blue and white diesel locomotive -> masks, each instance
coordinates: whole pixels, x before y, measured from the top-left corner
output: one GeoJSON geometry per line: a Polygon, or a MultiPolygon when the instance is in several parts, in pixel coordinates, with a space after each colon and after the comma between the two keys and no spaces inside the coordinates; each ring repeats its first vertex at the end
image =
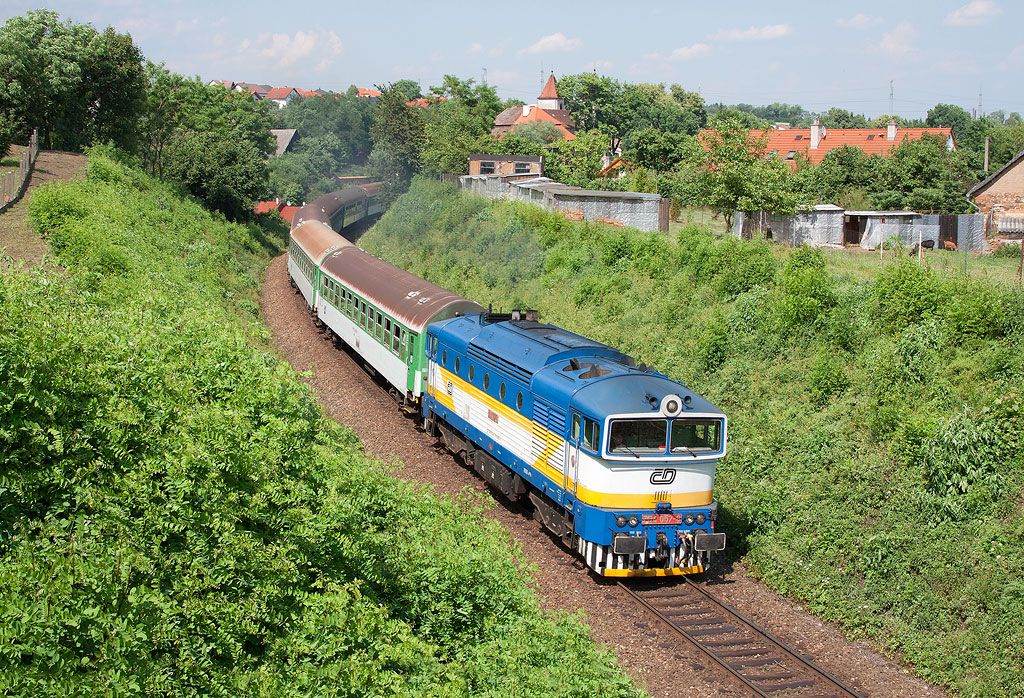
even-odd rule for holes
{"type": "Polygon", "coordinates": [[[427,330],[428,382],[422,409],[428,431],[438,430],[447,446],[511,499],[528,496],[544,525],[582,555],[591,569],[605,576],[663,576],[703,572],[712,552],[725,549],[725,534],[714,532],[717,505],[712,495],[716,463],[726,452],[727,416],[681,384],[659,373],[636,367],[631,358],[612,348],[537,320],[534,312],[505,314],[476,313],[434,323],[427,330]]]}
{"type": "Polygon", "coordinates": [[[362,251],[337,233],[351,222],[380,211],[374,184],[322,196],[302,208],[294,218],[289,242],[289,276],[319,325],[349,346],[381,377],[396,400],[422,416],[425,429],[512,501],[528,500],[545,526],[583,556],[588,566],[600,575],[625,577],[683,575],[705,571],[713,553],[725,548],[725,534],[715,532],[717,504],[712,497],[716,465],[726,452],[727,418],[720,410],[676,381],[643,367],[613,348],[539,321],[534,311],[496,314],[362,251]]]}

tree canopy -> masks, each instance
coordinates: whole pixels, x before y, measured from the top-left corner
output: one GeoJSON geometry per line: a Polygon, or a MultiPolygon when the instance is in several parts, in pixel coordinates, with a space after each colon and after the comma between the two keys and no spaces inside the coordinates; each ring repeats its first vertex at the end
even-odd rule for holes
{"type": "Polygon", "coordinates": [[[56,11],[34,10],[8,20],[0,28],[0,104],[12,131],[26,135],[37,127],[43,147],[78,151],[94,142],[111,142],[128,151],[136,147],[136,124],[144,107],[145,78],[141,52],[128,34],[121,34],[110,28],[100,32],[91,25],[61,21],[56,11]]]}

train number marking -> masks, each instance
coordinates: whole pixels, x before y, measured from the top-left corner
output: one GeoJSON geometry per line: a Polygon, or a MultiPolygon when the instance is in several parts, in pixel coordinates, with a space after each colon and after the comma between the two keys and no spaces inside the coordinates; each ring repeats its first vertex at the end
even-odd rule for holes
{"type": "Polygon", "coordinates": [[[673,468],[665,468],[663,469],[657,469],[653,471],[650,477],[650,483],[653,485],[666,485],[674,482],[676,475],[676,470],[673,468]]]}

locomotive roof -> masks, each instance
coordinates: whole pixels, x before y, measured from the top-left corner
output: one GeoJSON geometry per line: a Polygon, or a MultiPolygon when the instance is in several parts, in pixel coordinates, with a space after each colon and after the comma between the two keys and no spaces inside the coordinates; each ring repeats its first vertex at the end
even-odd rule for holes
{"type": "Polygon", "coordinates": [[[322,266],[324,272],[334,277],[415,331],[421,331],[426,324],[438,318],[452,317],[456,312],[475,313],[481,310],[479,305],[443,288],[429,282],[372,255],[353,245],[348,245],[337,250],[328,256],[322,266]]]}
{"type": "Polygon", "coordinates": [[[680,383],[652,370],[637,367],[631,357],[609,346],[549,324],[525,320],[489,321],[485,313],[450,319],[435,326],[446,344],[459,352],[489,363],[530,388],[536,394],[563,408],[570,404],[590,415],[600,417],[611,414],[645,414],[658,415],[662,398],[672,394],[692,398],[686,412],[722,414],[718,408],[680,383]]]}

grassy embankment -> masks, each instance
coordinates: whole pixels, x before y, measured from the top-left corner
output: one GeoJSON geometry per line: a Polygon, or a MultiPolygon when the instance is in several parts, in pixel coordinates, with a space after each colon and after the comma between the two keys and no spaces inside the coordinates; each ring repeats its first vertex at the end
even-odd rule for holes
{"type": "Polygon", "coordinates": [[[420,180],[361,241],[368,250],[485,304],[539,308],[543,318],[621,348],[705,394],[730,415],[731,451],[720,467],[716,493],[724,509],[722,525],[755,574],[777,590],[803,600],[821,617],[841,623],[851,635],[868,635],[914,664],[920,674],[963,695],[1018,695],[1024,692],[1024,406],[1019,388],[1024,377],[1024,294],[1016,289],[919,267],[904,256],[889,259],[868,278],[831,272],[827,256],[809,249],[782,252],[767,243],[716,238],[699,227],[688,227],[675,238],[568,221],[537,208],[461,195],[452,187],[420,180]]]}
{"type": "Polygon", "coordinates": [[[142,174],[94,151],[85,182],[41,187],[31,200],[32,221],[47,233],[61,269],[0,273],[0,693],[14,695],[631,695],[635,692],[607,654],[594,647],[578,620],[543,614],[507,534],[479,515],[480,500],[445,501],[391,477],[367,457],[351,432],[328,421],[292,370],[269,353],[256,302],[261,271],[282,246],[285,230],[228,224],[142,174]]]}

